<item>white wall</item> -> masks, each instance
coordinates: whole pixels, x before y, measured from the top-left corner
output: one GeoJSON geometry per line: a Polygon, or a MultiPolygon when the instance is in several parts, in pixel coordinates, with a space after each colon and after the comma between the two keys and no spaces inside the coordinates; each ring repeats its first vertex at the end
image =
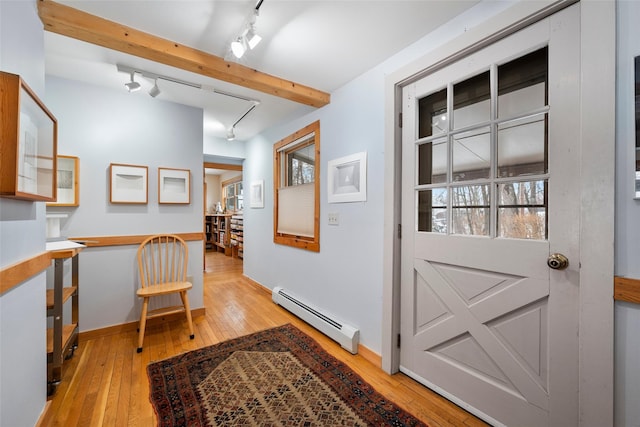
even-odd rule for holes
{"type": "MultiPolygon", "coordinates": [[[[640,2],[620,1],[617,3],[618,13],[617,122],[616,161],[616,198],[615,275],[639,279],[640,275],[640,220],[640,200],[634,200],[635,159],[634,80],[634,57],[640,55],[640,29],[637,24],[640,17],[640,2]]],[[[640,426],[640,363],[640,305],[617,301],[615,309],[615,424],[619,426],[640,426]]]]}
{"type": "MultiPolygon", "coordinates": [[[[50,76],[46,76],[47,104],[59,121],[58,154],[77,156],[80,160],[80,207],[49,207],[47,212],[66,213],[69,217],[61,221],[61,235],[69,237],[137,235],[166,232],[175,233],[202,232],[203,199],[202,110],[152,98],[143,92],[129,93],[50,76]],[[148,166],[148,203],[143,205],[113,204],[109,202],[110,163],[118,163],[148,166]],[[191,203],[187,205],[158,205],[158,167],[189,169],[191,173],[191,203]]],[[[136,246],[116,246],[112,247],[86,248],[80,255],[80,330],[85,331],[135,321],[139,318],[140,302],[134,293],[138,286],[137,267],[135,260],[136,246]]],[[[203,307],[202,242],[189,242],[190,257],[188,274],[193,276],[193,288],[189,294],[192,309],[203,307]]]]}
{"type": "Polygon", "coordinates": [[[238,140],[228,141],[225,139],[214,137],[205,133],[203,143],[203,150],[204,154],[210,154],[221,157],[225,157],[239,159],[245,158],[245,142],[238,140]]]}
{"type": "MultiPolygon", "coordinates": [[[[46,324],[45,297],[46,281],[44,272],[39,274],[0,296],[0,426],[30,426],[36,423],[46,403],[46,324]]],[[[42,100],[44,96],[44,33],[33,1],[0,1],[0,70],[20,75],[42,100]]],[[[0,269],[45,251],[45,207],[43,202],[30,202],[0,198],[0,269]]]]}
{"type": "Polygon", "coordinates": [[[221,195],[221,183],[219,175],[205,175],[205,182],[207,183],[207,187],[206,202],[205,206],[208,213],[214,213],[217,202],[222,202],[221,195]]]}
{"type": "Polygon", "coordinates": [[[267,287],[281,286],[337,318],[360,329],[361,343],[376,352],[381,353],[382,322],[384,195],[384,168],[385,76],[502,10],[508,5],[502,2],[484,2],[331,94],[331,104],[303,117],[273,128],[246,143],[247,158],[244,165],[244,186],[255,180],[265,180],[265,209],[244,208],[245,236],[244,270],[246,275],[267,287]],[[273,182],[272,147],[274,143],[316,120],[320,120],[320,165],[321,189],[320,254],[273,244],[273,182]],[[331,204],[327,203],[327,161],[362,151],[367,151],[367,202],[331,204]],[[339,225],[334,227],[327,224],[328,213],[338,213],[339,225]]]}
{"type": "Polygon", "coordinates": [[[250,181],[261,180],[265,181],[264,209],[244,208],[245,235],[244,271],[247,276],[270,288],[281,286],[344,322],[360,329],[362,344],[379,351],[380,343],[382,255],[382,224],[383,136],[383,75],[369,72],[357,81],[332,94],[331,105],[303,118],[271,130],[247,143],[247,157],[244,168],[244,185],[248,188],[250,181]],[[320,120],[320,253],[273,244],[273,191],[272,144],[318,119],[320,120]],[[328,204],[326,195],[327,161],[360,151],[368,151],[367,202],[328,204]],[[328,212],[338,213],[341,219],[338,226],[327,226],[328,212]]]}

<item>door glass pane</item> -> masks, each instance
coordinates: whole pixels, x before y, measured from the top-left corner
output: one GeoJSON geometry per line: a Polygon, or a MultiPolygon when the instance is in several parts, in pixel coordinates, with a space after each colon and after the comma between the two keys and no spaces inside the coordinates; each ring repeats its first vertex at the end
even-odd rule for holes
{"type": "Polygon", "coordinates": [[[418,191],[418,231],[442,233],[447,233],[447,225],[448,221],[447,214],[447,188],[436,188],[429,190],[422,190],[418,191]]]}
{"type": "Polygon", "coordinates": [[[491,109],[490,104],[490,82],[489,71],[454,85],[453,89],[454,93],[453,122],[454,129],[460,129],[475,124],[488,121],[490,118],[491,109]]]}
{"type": "Polygon", "coordinates": [[[443,89],[419,100],[418,105],[419,138],[423,138],[444,133],[448,128],[447,105],[447,90],[443,89]]]}
{"type": "Polygon", "coordinates": [[[451,191],[452,203],[452,233],[456,234],[488,236],[490,231],[489,222],[490,209],[489,208],[489,185],[468,185],[466,186],[452,187],[451,191]]]}
{"type": "Polygon", "coordinates": [[[447,148],[446,139],[440,139],[428,143],[422,144],[418,146],[418,185],[422,185],[446,182],[447,176],[447,148]]]}
{"type": "Polygon", "coordinates": [[[468,79],[448,86],[450,93],[443,89],[418,100],[419,116],[419,138],[429,139],[417,146],[417,186],[439,185],[443,188],[419,189],[417,193],[418,230],[461,235],[537,239],[546,239],[548,210],[546,198],[548,178],[548,49],[545,47],[504,64],[493,66],[487,71],[468,79]],[[529,182],[505,182],[509,178],[529,182]]]}
{"type": "Polygon", "coordinates": [[[537,180],[535,181],[506,183],[498,185],[498,236],[501,237],[544,240],[547,236],[547,215],[546,180],[537,180]]]}
{"type": "Polygon", "coordinates": [[[464,181],[476,179],[487,178],[490,176],[491,157],[490,156],[490,131],[489,127],[485,127],[454,135],[453,138],[453,181],[464,181]]]}
{"type": "Polygon", "coordinates": [[[547,105],[547,74],[548,70],[547,63],[548,50],[546,47],[498,67],[498,119],[506,118],[525,113],[547,105]]]}
{"type": "Polygon", "coordinates": [[[547,172],[547,161],[546,114],[540,114],[503,123],[498,126],[498,177],[511,177],[536,174],[543,174],[547,172]]]}

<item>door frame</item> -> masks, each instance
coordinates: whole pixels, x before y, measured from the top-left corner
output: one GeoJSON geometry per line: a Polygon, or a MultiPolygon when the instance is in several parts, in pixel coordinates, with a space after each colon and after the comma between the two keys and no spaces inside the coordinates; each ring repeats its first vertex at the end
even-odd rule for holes
{"type": "Polygon", "coordinates": [[[386,77],[385,85],[385,155],[383,283],[382,368],[389,373],[398,372],[400,356],[397,344],[400,328],[400,270],[401,172],[401,131],[402,91],[403,87],[486,46],[573,4],[580,3],[581,44],[580,129],[582,144],[580,167],[584,172],[581,178],[580,268],[579,351],[579,416],[580,426],[595,426],[612,425],[614,417],[613,392],[613,339],[614,303],[613,299],[615,151],[615,89],[616,22],[615,1],[560,0],[540,2],[519,2],[386,77]]]}

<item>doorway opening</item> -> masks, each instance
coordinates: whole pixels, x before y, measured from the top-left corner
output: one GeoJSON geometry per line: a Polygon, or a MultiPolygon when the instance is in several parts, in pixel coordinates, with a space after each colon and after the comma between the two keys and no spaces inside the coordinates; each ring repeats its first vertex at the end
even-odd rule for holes
{"type": "MultiPolygon", "coordinates": [[[[203,167],[204,187],[204,207],[203,220],[204,270],[207,272],[214,257],[207,255],[220,253],[225,257],[236,260],[235,265],[242,264],[244,253],[244,220],[243,216],[244,200],[244,194],[241,164],[232,164],[204,162],[203,167]]],[[[220,261],[215,263],[219,268],[229,263],[220,261]]]]}

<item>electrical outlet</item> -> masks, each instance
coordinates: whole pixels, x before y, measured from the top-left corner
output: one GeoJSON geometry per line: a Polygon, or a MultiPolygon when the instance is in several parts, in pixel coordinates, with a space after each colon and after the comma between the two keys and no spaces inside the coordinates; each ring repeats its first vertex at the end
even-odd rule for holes
{"type": "Polygon", "coordinates": [[[328,224],[331,225],[339,225],[339,214],[334,212],[335,213],[329,213],[328,216],[328,224]]]}

